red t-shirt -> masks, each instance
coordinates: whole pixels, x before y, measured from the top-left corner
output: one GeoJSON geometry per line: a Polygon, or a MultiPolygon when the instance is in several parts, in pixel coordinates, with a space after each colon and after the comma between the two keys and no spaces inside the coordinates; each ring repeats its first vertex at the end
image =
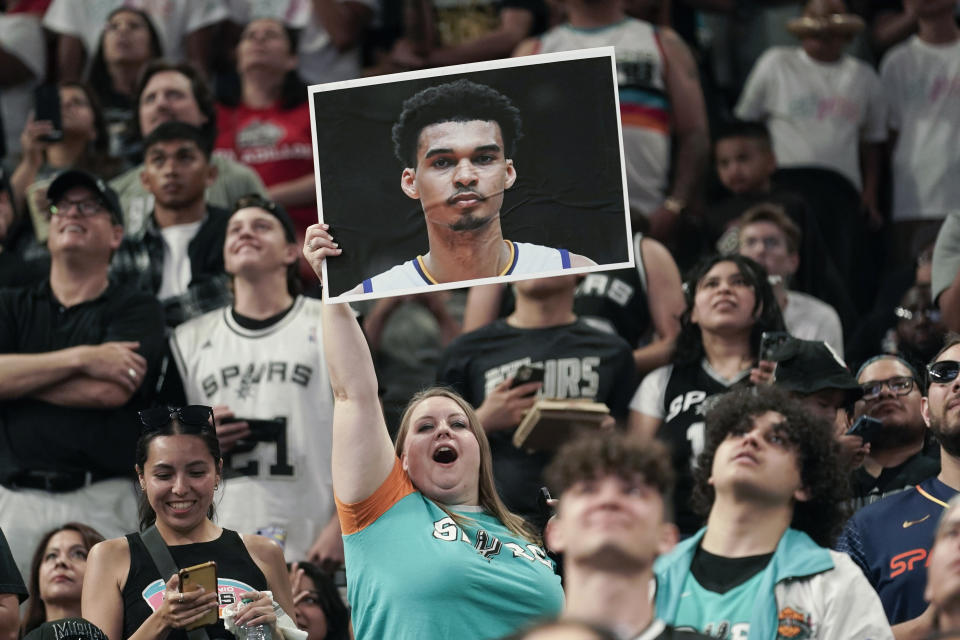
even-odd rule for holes
{"type": "MultiPolygon", "coordinates": [[[[250,108],[242,104],[236,107],[217,105],[217,125],[219,133],[215,146],[215,153],[243,163],[256,171],[267,187],[292,180],[313,173],[312,141],[309,112],[309,105],[306,101],[292,109],[282,109],[278,104],[262,109],[250,108]]],[[[287,208],[297,227],[301,229],[317,221],[316,205],[287,208]]]]}

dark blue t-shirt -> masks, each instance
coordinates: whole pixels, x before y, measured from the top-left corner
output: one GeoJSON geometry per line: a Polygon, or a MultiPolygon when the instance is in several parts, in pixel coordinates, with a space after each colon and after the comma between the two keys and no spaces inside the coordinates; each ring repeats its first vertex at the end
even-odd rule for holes
{"type": "Polygon", "coordinates": [[[933,477],[911,488],[884,498],[861,509],[849,520],[837,543],[837,549],[847,553],[861,568],[879,595],[891,626],[912,619],[923,613],[928,606],[923,597],[927,579],[927,560],[937,524],[947,503],[958,492],[933,477]]]}

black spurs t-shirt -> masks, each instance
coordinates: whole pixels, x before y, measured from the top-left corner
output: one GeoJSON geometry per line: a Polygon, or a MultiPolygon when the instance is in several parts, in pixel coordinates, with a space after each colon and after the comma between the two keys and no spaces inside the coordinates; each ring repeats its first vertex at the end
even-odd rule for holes
{"type": "MultiPolygon", "coordinates": [[[[569,324],[547,328],[523,329],[510,326],[506,320],[497,320],[489,325],[455,339],[442,355],[438,370],[437,383],[451,386],[475,407],[479,407],[492,389],[514,374],[522,364],[543,365],[546,374],[541,396],[548,398],[587,398],[606,404],[615,418],[625,418],[636,383],[635,369],[631,349],[622,338],[594,328],[581,319],[569,324]]],[[[515,447],[512,438],[515,428],[489,433],[497,489],[509,508],[534,522],[538,522],[537,498],[544,468],[552,457],[546,452],[528,453],[515,447]]]]}

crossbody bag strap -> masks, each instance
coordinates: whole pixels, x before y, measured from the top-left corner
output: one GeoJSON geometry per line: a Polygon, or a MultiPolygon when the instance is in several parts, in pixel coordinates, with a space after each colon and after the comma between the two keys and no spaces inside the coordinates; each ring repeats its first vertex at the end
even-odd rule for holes
{"type": "MultiPolygon", "coordinates": [[[[159,570],[161,577],[165,581],[164,576],[171,576],[180,570],[155,525],[151,525],[149,528],[139,534],[155,566],[159,570]]],[[[189,640],[210,640],[204,626],[195,629],[186,631],[189,640]]]]}

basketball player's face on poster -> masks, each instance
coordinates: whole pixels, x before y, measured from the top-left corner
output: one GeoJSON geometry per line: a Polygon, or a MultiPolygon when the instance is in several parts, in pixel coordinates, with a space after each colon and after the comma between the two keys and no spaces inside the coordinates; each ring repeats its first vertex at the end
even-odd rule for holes
{"type": "Polygon", "coordinates": [[[483,228],[498,217],[503,200],[503,192],[514,184],[517,175],[512,160],[506,158],[500,127],[496,122],[474,120],[463,122],[443,122],[429,125],[421,131],[418,141],[416,167],[403,169],[400,187],[409,198],[420,199],[428,226],[437,225],[456,231],[470,231],[483,228]]]}

